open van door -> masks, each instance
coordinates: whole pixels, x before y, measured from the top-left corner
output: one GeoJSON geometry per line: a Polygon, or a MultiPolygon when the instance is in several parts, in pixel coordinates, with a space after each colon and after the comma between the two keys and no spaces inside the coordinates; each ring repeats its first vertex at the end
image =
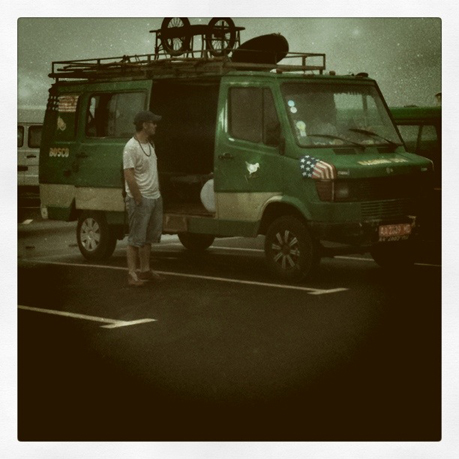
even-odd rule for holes
{"type": "Polygon", "coordinates": [[[94,83],[87,89],[80,102],[80,122],[86,127],[79,131],[80,136],[73,166],[74,183],[76,188],[75,203],[77,209],[83,209],[113,211],[124,211],[124,203],[122,191],[124,187],[122,160],[124,146],[130,137],[134,136],[135,130],[133,122],[135,114],[142,110],[148,109],[149,97],[152,84],[150,80],[106,84],[94,83]]]}

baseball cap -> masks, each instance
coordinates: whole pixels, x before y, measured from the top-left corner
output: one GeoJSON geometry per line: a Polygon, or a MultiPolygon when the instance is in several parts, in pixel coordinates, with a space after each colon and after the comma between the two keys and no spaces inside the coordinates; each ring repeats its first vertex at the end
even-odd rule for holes
{"type": "Polygon", "coordinates": [[[161,121],[162,117],[153,113],[150,111],[142,111],[138,113],[137,114],[134,119],[134,124],[135,124],[152,121],[155,122],[161,121]]]}

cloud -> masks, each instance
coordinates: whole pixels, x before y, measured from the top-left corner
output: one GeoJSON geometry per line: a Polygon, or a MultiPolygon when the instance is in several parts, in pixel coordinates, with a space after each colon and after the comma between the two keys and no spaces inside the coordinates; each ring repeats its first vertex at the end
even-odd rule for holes
{"type": "Polygon", "coordinates": [[[48,95],[48,90],[51,84],[51,80],[46,81],[22,69],[18,69],[18,107],[31,106],[46,106],[48,95]]]}

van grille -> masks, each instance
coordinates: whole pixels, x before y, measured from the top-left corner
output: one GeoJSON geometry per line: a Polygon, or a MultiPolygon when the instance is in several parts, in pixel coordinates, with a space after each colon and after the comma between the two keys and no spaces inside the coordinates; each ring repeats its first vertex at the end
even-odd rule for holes
{"type": "Polygon", "coordinates": [[[365,202],[361,204],[361,214],[363,219],[385,219],[409,215],[412,210],[412,203],[410,199],[398,199],[400,200],[385,201],[365,202]]]}
{"type": "Polygon", "coordinates": [[[349,201],[370,201],[394,199],[415,198],[424,193],[432,187],[431,182],[431,174],[414,174],[412,175],[406,175],[391,177],[381,177],[361,179],[346,180],[349,190],[349,196],[342,200],[349,201]]]}
{"type": "Polygon", "coordinates": [[[361,202],[361,217],[366,220],[371,219],[389,219],[409,215],[416,215],[426,195],[432,188],[432,174],[420,174],[405,175],[390,177],[382,177],[348,180],[345,181],[349,188],[349,194],[338,201],[357,202],[361,202]]]}

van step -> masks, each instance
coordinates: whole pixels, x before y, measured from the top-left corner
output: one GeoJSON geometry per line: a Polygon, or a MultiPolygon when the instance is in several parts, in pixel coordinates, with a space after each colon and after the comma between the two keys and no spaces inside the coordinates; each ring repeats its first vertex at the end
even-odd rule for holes
{"type": "Polygon", "coordinates": [[[167,214],[176,214],[190,216],[214,217],[215,213],[210,212],[206,210],[204,206],[200,203],[167,203],[164,212],[167,214]]]}
{"type": "Polygon", "coordinates": [[[183,215],[164,214],[163,221],[163,231],[166,232],[176,233],[181,232],[187,232],[188,226],[187,216],[183,215]]]}

